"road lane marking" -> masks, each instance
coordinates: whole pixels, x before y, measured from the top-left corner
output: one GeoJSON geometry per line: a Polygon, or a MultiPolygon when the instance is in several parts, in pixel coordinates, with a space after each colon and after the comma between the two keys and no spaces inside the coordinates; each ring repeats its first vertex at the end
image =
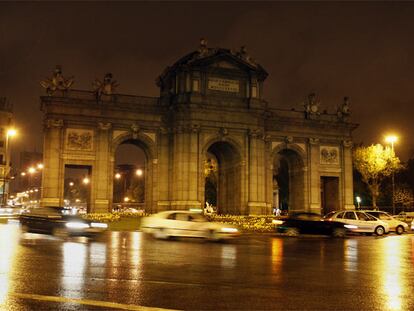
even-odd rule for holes
{"type": "Polygon", "coordinates": [[[56,296],[39,295],[35,294],[14,293],[10,293],[8,295],[16,298],[36,300],[54,302],[71,303],[109,308],[127,310],[150,311],[176,311],[178,310],[170,309],[142,306],[129,304],[124,304],[112,302],[85,299],[71,298],[56,296]]]}

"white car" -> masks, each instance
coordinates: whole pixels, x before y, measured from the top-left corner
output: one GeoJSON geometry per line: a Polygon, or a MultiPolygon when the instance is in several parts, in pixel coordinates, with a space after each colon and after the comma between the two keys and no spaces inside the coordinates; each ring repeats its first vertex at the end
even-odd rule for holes
{"type": "Polygon", "coordinates": [[[348,228],[350,231],[358,233],[366,233],[370,234],[374,233],[379,236],[389,232],[389,225],[385,222],[378,219],[364,212],[360,211],[353,211],[350,210],[346,211],[336,211],[331,212],[324,216],[324,221],[335,221],[345,223],[349,225],[348,228]]]}
{"type": "Polygon", "coordinates": [[[181,210],[182,211],[165,211],[154,214],[148,217],[144,217],[142,221],[141,228],[143,232],[148,233],[159,239],[167,239],[171,237],[194,237],[203,238],[216,241],[240,236],[240,232],[236,227],[226,224],[213,222],[209,222],[201,213],[181,210]]]}
{"type": "Polygon", "coordinates": [[[408,224],[395,218],[386,212],[374,210],[367,210],[365,212],[377,218],[382,221],[386,222],[389,226],[391,231],[395,232],[399,235],[409,230],[409,228],[408,224]]]}

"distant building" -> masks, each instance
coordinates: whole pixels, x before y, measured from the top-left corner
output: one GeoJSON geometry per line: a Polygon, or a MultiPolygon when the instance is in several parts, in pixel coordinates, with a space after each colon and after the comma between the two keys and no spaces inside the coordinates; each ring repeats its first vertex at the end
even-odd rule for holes
{"type": "Polygon", "coordinates": [[[11,172],[10,159],[10,154],[11,148],[10,139],[8,136],[8,130],[12,127],[14,123],[13,118],[13,111],[12,106],[8,100],[4,97],[0,97],[0,200],[1,198],[0,204],[5,204],[9,192],[10,170],[11,172]]]}
{"type": "Polygon", "coordinates": [[[17,189],[14,189],[20,192],[30,190],[30,188],[41,188],[41,169],[38,168],[38,165],[42,163],[43,159],[43,155],[41,152],[33,151],[24,151],[20,153],[20,160],[18,170],[16,177],[16,181],[17,189]],[[29,168],[33,168],[36,170],[31,173],[29,172],[29,168]]]}

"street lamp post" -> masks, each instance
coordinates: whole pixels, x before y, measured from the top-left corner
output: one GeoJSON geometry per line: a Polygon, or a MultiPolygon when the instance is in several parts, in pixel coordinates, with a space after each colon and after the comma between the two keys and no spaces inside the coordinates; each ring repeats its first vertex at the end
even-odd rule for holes
{"type": "MultiPolygon", "coordinates": [[[[392,172],[392,212],[394,216],[395,214],[395,178],[394,169],[392,172]]],[[[397,136],[393,135],[388,135],[390,136],[386,136],[385,140],[386,142],[391,144],[391,149],[394,157],[394,143],[398,140],[397,136]]]]}
{"type": "Polygon", "coordinates": [[[7,204],[7,196],[6,192],[8,192],[8,189],[6,189],[6,180],[8,180],[9,174],[10,173],[9,168],[9,137],[12,137],[16,135],[16,130],[14,129],[8,129],[6,133],[5,152],[5,166],[3,171],[3,175],[2,204],[3,206],[7,204]]]}

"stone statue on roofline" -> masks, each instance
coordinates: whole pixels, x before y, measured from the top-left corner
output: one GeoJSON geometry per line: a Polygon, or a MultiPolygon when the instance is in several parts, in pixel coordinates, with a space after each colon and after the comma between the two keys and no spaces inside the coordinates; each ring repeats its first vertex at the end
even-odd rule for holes
{"type": "Polygon", "coordinates": [[[350,110],[349,97],[344,97],[343,103],[337,108],[337,113],[338,119],[345,121],[346,121],[350,114],[350,110]]]}
{"type": "Polygon", "coordinates": [[[94,92],[96,96],[97,99],[100,99],[102,95],[113,95],[116,89],[119,84],[116,80],[113,79],[113,77],[112,73],[106,73],[104,77],[102,82],[98,79],[96,79],[93,83],[94,92]]]}
{"type": "Polygon", "coordinates": [[[51,78],[48,78],[40,82],[41,86],[46,89],[46,93],[50,96],[51,96],[57,91],[61,91],[63,95],[63,93],[70,89],[74,82],[74,78],[73,76],[67,79],[63,77],[61,65],[57,65],[55,69],[51,78]]]}
{"type": "Polygon", "coordinates": [[[237,54],[238,57],[244,61],[250,64],[251,65],[256,66],[256,62],[252,59],[250,55],[248,54],[246,46],[241,46],[240,50],[237,54]]]}
{"type": "Polygon", "coordinates": [[[306,118],[310,118],[311,116],[315,116],[320,114],[319,109],[320,105],[320,101],[316,100],[316,95],[315,93],[311,93],[308,97],[308,103],[307,101],[304,105],[305,111],[305,116],[306,118]]]}

